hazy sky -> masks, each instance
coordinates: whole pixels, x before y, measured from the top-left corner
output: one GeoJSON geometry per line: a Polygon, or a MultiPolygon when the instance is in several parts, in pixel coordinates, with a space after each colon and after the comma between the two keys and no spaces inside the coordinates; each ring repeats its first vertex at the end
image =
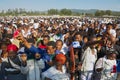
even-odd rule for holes
{"type": "Polygon", "coordinates": [[[3,9],[5,10],[11,8],[9,9],[21,8],[25,8],[27,10],[37,10],[44,11],[52,8],[57,9],[67,8],[68,9],[96,9],[109,10],[107,9],[111,10],[120,11],[120,0],[0,0],[0,10],[4,10],[3,9]]]}

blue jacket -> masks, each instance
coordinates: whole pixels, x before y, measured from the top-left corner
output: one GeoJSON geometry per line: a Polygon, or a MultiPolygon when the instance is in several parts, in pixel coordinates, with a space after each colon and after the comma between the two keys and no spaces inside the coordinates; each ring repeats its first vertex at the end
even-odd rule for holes
{"type": "Polygon", "coordinates": [[[51,66],[47,64],[47,62],[52,61],[52,60],[54,56],[55,55],[49,55],[47,54],[47,50],[45,49],[35,48],[37,47],[31,46],[32,47],[27,50],[32,53],[33,56],[35,53],[39,53],[40,54],[42,59],[43,59],[45,63],[45,68],[41,71],[43,72],[50,68],[51,66]]]}

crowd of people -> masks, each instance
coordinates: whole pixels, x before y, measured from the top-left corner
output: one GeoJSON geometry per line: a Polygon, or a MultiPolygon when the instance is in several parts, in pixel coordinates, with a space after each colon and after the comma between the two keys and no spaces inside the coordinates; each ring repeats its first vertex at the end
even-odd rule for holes
{"type": "Polygon", "coordinates": [[[120,19],[118,18],[94,18],[86,17],[82,18],[74,17],[0,17],[0,80],[120,80],[120,60],[119,62],[120,56],[120,19]],[[74,52],[74,57],[75,61],[71,61],[71,48],[73,48],[74,52]],[[72,62],[75,62],[75,67],[74,71],[71,69],[73,64],[72,62]]]}

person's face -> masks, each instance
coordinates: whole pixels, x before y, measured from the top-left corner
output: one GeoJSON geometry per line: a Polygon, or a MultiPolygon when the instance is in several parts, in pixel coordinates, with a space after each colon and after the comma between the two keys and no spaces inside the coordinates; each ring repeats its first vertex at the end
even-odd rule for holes
{"type": "Polygon", "coordinates": [[[108,40],[106,42],[106,46],[109,47],[111,47],[112,42],[108,40]]]}
{"type": "Polygon", "coordinates": [[[55,62],[56,66],[60,66],[59,67],[63,65],[65,62],[66,61],[60,58],[57,60],[55,60],[55,62]]]}
{"type": "Polygon", "coordinates": [[[107,30],[113,29],[112,28],[112,26],[110,24],[107,28],[107,30]]]}
{"type": "Polygon", "coordinates": [[[110,54],[108,58],[108,59],[113,60],[117,59],[116,58],[116,54],[112,53],[114,54],[110,54]]]}
{"type": "Polygon", "coordinates": [[[61,50],[62,46],[62,42],[58,41],[56,43],[56,48],[57,50],[61,50]]]}
{"type": "Polygon", "coordinates": [[[82,39],[81,35],[76,35],[75,37],[75,41],[82,41],[82,39]]]}
{"type": "Polygon", "coordinates": [[[55,52],[55,48],[52,47],[54,46],[47,46],[47,53],[50,54],[54,54],[55,52]]]}
{"type": "MultiPolygon", "coordinates": [[[[94,48],[98,45],[96,44],[91,46],[93,47],[94,48]]],[[[90,41],[96,41],[96,38],[94,38],[90,41]]]]}
{"type": "Polygon", "coordinates": [[[46,45],[49,41],[50,40],[46,37],[44,37],[43,40],[43,44],[46,45]]]}
{"type": "Polygon", "coordinates": [[[11,51],[8,52],[8,57],[12,59],[16,58],[17,54],[15,53],[17,52],[11,51]]]}
{"type": "Polygon", "coordinates": [[[2,51],[7,51],[7,46],[6,45],[2,45],[1,48],[2,51]]]}
{"type": "Polygon", "coordinates": [[[88,39],[86,38],[84,38],[84,43],[87,43],[88,41],[88,39]]]}

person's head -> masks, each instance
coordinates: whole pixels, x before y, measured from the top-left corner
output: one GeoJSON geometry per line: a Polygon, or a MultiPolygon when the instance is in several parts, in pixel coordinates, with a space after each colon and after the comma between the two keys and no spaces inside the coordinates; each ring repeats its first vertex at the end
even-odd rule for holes
{"type": "Polygon", "coordinates": [[[88,42],[88,40],[87,36],[84,36],[83,38],[83,42],[86,43],[88,42]]]}
{"type": "Polygon", "coordinates": [[[107,24],[107,30],[111,30],[112,28],[112,24],[107,24]]]}
{"type": "Polygon", "coordinates": [[[29,44],[34,45],[35,44],[35,40],[32,38],[28,38],[27,40],[29,44]]]}
{"type": "Polygon", "coordinates": [[[78,32],[75,36],[75,41],[80,41],[78,42],[82,41],[82,35],[79,33],[78,32]]]}
{"type": "MultiPolygon", "coordinates": [[[[91,43],[92,42],[96,41],[96,37],[95,36],[91,36],[90,39],[91,43]]],[[[92,45],[91,44],[91,48],[95,48],[96,46],[96,44],[92,45]]]]}
{"type": "Polygon", "coordinates": [[[48,41],[47,48],[47,53],[50,54],[54,54],[56,49],[55,42],[54,41],[50,41],[49,43],[48,41]]]}
{"type": "Polygon", "coordinates": [[[115,60],[116,58],[117,53],[114,49],[114,51],[108,51],[107,56],[107,58],[111,60],[115,60]]]}
{"type": "Polygon", "coordinates": [[[7,50],[7,44],[5,43],[1,43],[0,48],[3,52],[6,52],[7,50]]]}
{"type": "Polygon", "coordinates": [[[64,54],[60,53],[61,54],[57,54],[55,57],[55,62],[56,66],[61,66],[65,64],[66,60],[66,56],[64,54]]]}
{"type": "Polygon", "coordinates": [[[108,39],[106,41],[106,47],[112,47],[112,42],[110,38],[108,36],[108,39]]]}
{"type": "Polygon", "coordinates": [[[47,35],[43,36],[43,44],[46,45],[47,45],[50,39],[51,38],[47,35]]]}
{"type": "Polygon", "coordinates": [[[20,56],[21,57],[26,57],[28,55],[24,52],[20,52],[22,51],[18,52],[18,53],[20,56]]]}
{"type": "Polygon", "coordinates": [[[63,44],[62,40],[57,40],[56,43],[56,48],[57,50],[61,50],[61,49],[63,45],[63,44]]]}
{"type": "Polygon", "coordinates": [[[8,56],[8,57],[12,59],[16,58],[17,54],[18,48],[16,45],[12,44],[11,44],[7,46],[8,56]]]}

